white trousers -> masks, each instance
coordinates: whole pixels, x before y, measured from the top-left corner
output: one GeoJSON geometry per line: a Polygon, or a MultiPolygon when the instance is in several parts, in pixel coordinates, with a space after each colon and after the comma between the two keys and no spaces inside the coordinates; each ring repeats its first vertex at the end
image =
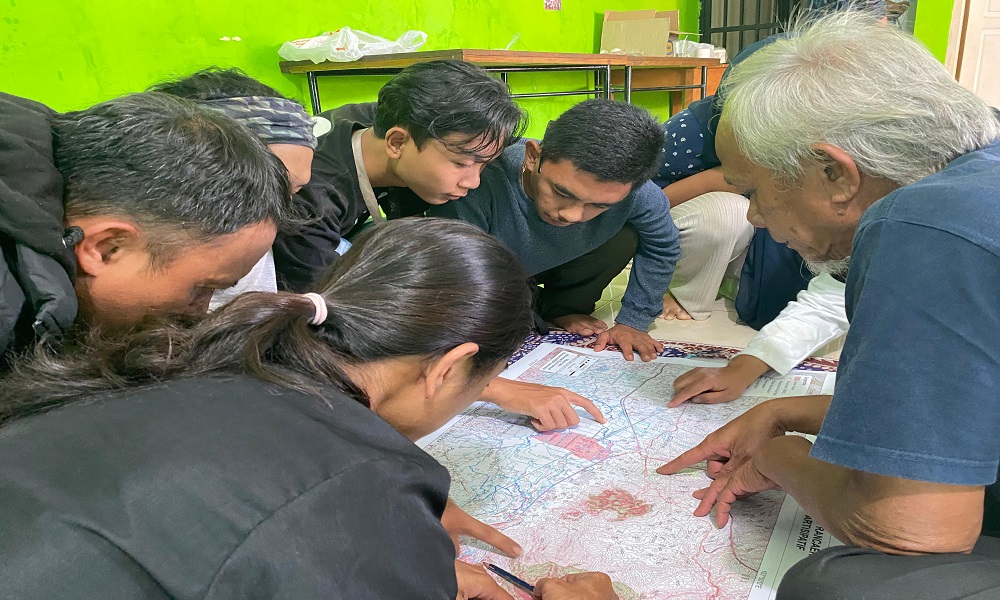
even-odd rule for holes
{"type": "Polygon", "coordinates": [[[696,320],[703,320],[709,317],[724,278],[729,277],[739,278],[746,252],[755,229],[747,220],[748,200],[743,196],[728,192],[710,192],[694,198],[671,209],[671,216],[680,233],[681,255],[671,282],[670,291],[681,306],[696,320]]]}

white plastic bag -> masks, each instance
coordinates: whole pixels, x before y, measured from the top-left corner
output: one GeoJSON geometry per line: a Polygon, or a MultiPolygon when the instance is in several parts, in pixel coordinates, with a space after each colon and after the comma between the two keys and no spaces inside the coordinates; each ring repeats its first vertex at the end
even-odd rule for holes
{"type": "Polygon", "coordinates": [[[413,30],[408,31],[393,41],[345,26],[335,32],[327,32],[317,37],[300,39],[284,43],[278,52],[282,58],[293,61],[308,60],[317,63],[325,61],[348,62],[356,60],[363,56],[410,52],[417,50],[426,42],[427,36],[425,32],[413,30]]]}
{"type": "Polygon", "coordinates": [[[681,57],[714,58],[718,58],[722,64],[728,62],[725,48],[716,48],[710,44],[694,42],[695,41],[681,39],[675,42],[674,49],[675,47],[674,55],[681,57]]]}

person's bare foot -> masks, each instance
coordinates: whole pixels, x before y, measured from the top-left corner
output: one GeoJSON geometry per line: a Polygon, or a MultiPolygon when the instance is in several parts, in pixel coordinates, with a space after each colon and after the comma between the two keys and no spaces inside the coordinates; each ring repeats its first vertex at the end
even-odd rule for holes
{"type": "Polygon", "coordinates": [[[589,315],[577,314],[572,314],[552,319],[553,324],[569,332],[577,334],[585,337],[599,334],[609,328],[606,323],[589,315]]]}
{"type": "Polygon", "coordinates": [[[691,320],[692,318],[690,314],[680,305],[670,292],[667,292],[663,298],[663,313],[661,314],[661,318],[667,320],[691,320]]]}

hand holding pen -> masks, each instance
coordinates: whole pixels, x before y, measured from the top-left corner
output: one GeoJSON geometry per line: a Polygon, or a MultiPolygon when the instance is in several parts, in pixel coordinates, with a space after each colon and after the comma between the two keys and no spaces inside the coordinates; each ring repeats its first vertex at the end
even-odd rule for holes
{"type": "Polygon", "coordinates": [[[487,569],[516,588],[543,600],[620,600],[613,589],[611,580],[606,574],[597,572],[572,574],[559,578],[542,578],[534,586],[501,568],[490,563],[484,563],[487,569]]]}
{"type": "Polygon", "coordinates": [[[490,576],[482,565],[475,565],[456,560],[455,567],[458,591],[456,600],[515,600],[512,596],[497,584],[495,580],[490,576]]]}

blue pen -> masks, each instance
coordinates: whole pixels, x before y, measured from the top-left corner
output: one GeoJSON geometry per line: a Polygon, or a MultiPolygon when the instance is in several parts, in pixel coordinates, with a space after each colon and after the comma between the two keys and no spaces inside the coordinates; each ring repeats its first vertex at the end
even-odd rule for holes
{"type": "Polygon", "coordinates": [[[484,565],[487,569],[506,581],[518,588],[530,594],[534,595],[534,586],[529,584],[516,576],[501,568],[491,563],[484,563],[484,565]]]}

